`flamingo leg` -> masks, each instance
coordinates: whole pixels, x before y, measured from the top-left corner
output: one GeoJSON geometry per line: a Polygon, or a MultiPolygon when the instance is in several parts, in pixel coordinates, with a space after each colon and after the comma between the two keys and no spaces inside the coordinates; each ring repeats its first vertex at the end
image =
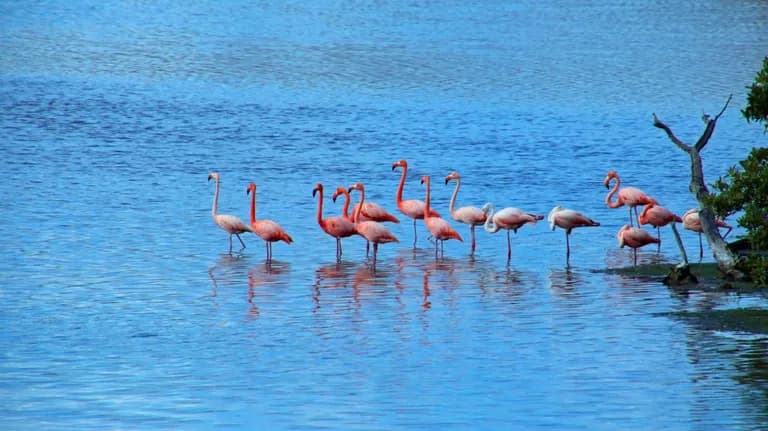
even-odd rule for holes
{"type": "Polygon", "coordinates": [[[340,238],[336,238],[337,246],[337,262],[341,260],[342,252],[341,243],[340,238]]]}
{"type": "Polygon", "coordinates": [[[634,262],[634,266],[637,266],[637,249],[635,248],[633,248],[634,262]]]}
{"type": "Polygon", "coordinates": [[[475,237],[475,226],[473,223],[471,226],[470,224],[471,244],[471,251],[470,255],[474,255],[475,250],[476,246],[475,237]]]}
{"type": "MultiPolygon", "coordinates": [[[[660,228],[659,226],[655,226],[657,227],[657,238],[661,239],[660,234],[660,228]]],[[[661,240],[657,245],[657,254],[660,253],[661,240]]]]}
{"type": "Polygon", "coordinates": [[[438,257],[438,250],[440,245],[440,241],[439,240],[435,240],[435,258],[437,261],[438,257]]]}
{"type": "Polygon", "coordinates": [[[374,242],[373,249],[373,267],[375,271],[376,259],[377,255],[378,243],[374,242]]]}
{"type": "MultiPolygon", "coordinates": [[[[244,243],[239,234],[235,234],[240,242],[242,246],[242,249],[245,249],[246,247],[245,243],[244,243]]],[[[231,241],[231,235],[230,237],[230,243],[231,241]]]]}
{"type": "Polygon", "coordinates": [[[569,242],[569,234],[566,230],[566,238],[567,252],[566,257],[567,265],[569,266],[570,249],[569,242]]]}
{"type": "Polygon", "coordinates": [[[369,257],[370,247],[370,241],[367,241],[366,244],[366,257],[369,257]]]}
{"type": "Polygon", "coordinates": [[[633,226],[633,222],[632,209],[634,207],[629,206],[628,208],[629,210],[629,216],[630,226],[633,226]]]}
{"type": "Polygon", "coordinates": [[[417,238],[416,223],[416,219],[414,219],[413,222],[413,231],[414,235],[413,246],[414,250],[416,248],[417,238]]]}
{"type": "Polygon", "coordinates": [[[232,254],[232,234],[230,234],[229,237],[229,254],[232,254]]]}
{"type": "Polygon", "coordinates": [[[511,248],[510,231],[511,230],[507,229],[507,242],[508,248],[507,261],[508,265],[511,259],[511,248]]]}
{"type": "Polygon", "coordinates": [[[702,240],[701,233],[699,233],[700,252],[700,261],[703,260],[703,244],[702,240]]]}

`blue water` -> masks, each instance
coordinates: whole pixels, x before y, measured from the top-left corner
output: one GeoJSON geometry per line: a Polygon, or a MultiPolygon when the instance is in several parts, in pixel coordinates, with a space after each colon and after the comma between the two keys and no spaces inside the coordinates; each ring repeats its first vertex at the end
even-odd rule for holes
{"type": "MultiPolygon", "coordinates": [[[[638,429],[763,429],[768,422],[764,365],[767,338],[745,334],[712,331],[669,317],[668,312],[766,306],[763,296],[694,290],[681,295],[655,280],[637,280],[601,271],[633,264],[631,250],[617,248],[615,234],[626,221],[626,210],[605,208],[603,178],[611,168],[679,214],[696,205],[688,189],[689,161],[651,121],[654,112],[686,142],[694,142],[703,130],[702,113],[718,113],[731,93],[734,97],[702,155],[709,183],[765,140],[761,125],[747,124],[738,112],[768,46],[768,10],[764,2],[484,2],[72,2],[0,3],[0,166],[6,178],[0,185],[2,251],[0,297],[0,421],[4,429],[638,429]],[[507,265],[505,236],[478,231],[477,255],[471,260],[467,243],[447,242],[444,257],[436,260],[423,225],[414,251],[410,220],[389,227],[402,242],[382,246],[374,272],[360,238],[345,239],[342,263],[335,262],[335,242],[316,225],[313,185],[326,184],[325,214],[338,213],[327,189],[364,181],[368,197],[396,213],[393,196],[400,176],[389,168],[399,158],[410,162],[405,198],[424,198],[419,176],[431,174],[433,205],[446,214],[452,186],[444,186],[443,176],[457,169],[464,179],[457,204],[514,206],[545,215],[555,204],[579,209],[603,225],[573,232],[571,265],[566,267],[564,234],[541,223],[513,234],[512,261],[507,265]],[[251,234],[246,249],[228,254],[227,236],[211,221],[212,170],[222,174],[220,212],[248,217],[247,183],[257,182],[259,216],[277,220],[296,241],[274,245],[274,262],[266,264],[264,244],[251,234]]],[[[660,253],[651,247],[639,251],[640,263],[680,261],[667,229],[660,253]]],[[[698,237],[683,231],[688,256],[698,257],[698,237]]],[[[466,239],[468,227],[453,223],[466,239]]]]}

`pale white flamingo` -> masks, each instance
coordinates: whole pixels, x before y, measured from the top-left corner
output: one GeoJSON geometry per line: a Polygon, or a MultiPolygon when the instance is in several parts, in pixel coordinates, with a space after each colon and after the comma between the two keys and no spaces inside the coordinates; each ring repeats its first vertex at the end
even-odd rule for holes
{"type": "Polygon", "coordinates": [[[512,207],[508,207],[494,213],[494,208],[492,204],[486,203],[483,207],[484,210],[489,211],[487,218],[484,224],[484,229],[491,234],[498,232],[501,228],[507,230],[507,242],[508,248],[507,261],[511,261],[511,249],[510,230],[515,232],[525,224],[535,224],[539,220],[543,220],[543,216],[525,212],[517,208],[512,207]]]}
{"type": "Polygon", "coordinates": [[[474,206],[465,206],[455,210],[455,203],[461,183],[461,178],[458,172],[454,171],[449,174],[445,179],[446,186],[451,180],[455,180],[456,184],[449,205],[449,210],[453,220],[470,225],[471,243],[471,250],[470,255],[473,255],[476,247],[475,232],[475,226],[482,225],[486,222],[488,208],[484,207],[482,209],[474,206]]]}
{"type": "Polygon", "coordinates": [[[238,217],[233,215],[225,214],[218,214],[218,202],[220,186],[220,176],[218,172],[213,172],[208,175],[208,181],[215,179],[215,192],[211,211],[213,220],[218,226],[229,234],[229,253],[232,254],[232,235],[235,235],[241,243],[243,249],[247,248],[239,234],[252,231],[251,227],[249,226],[238,217]]]}
{"type": "Polygon", "coordinates": [[[547,219],[551,229],[554,231],[556,226],[565,229],[567,249],[567,262],[569,265],[570,250],[569,237],[573,229],[579,227],[583,227],[600,226],[600,224],[587,217],[581,213],[571,209],[567,209],[560,206],[555,206],[550,212],[547,219]]]}
{"type": "Polygon", "coordinates": [[[252,182],[247,186],[247,194],[251,194],[250,217],[251,228],[253,232],[265,241],[267,253],[267,262],[271,262],[272,256],[272,242],[283,241],[290,244],[294,241],[279,224],[271,220],[266,219],[256,220],[256,184],[252,182]]]}

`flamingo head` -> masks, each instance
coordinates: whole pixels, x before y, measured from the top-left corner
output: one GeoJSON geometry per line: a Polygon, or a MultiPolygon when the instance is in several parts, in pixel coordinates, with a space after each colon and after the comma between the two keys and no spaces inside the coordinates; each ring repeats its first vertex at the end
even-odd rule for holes
{"type": "Polygon", "coordinates": [[[339,186],[333,194],[332,196],[332,200],[335,202],[338,196],[342,195],[346,195],[348,194],[347,190],[343,187],[339,186]]]}
{"type": "Polygon", "coordinates": [[[610,170],[606,175],[604,182],[605,187],[608,188],[610,187],[609,184],[611,180],[612,179],[616,178],[618,181],[619,177],[616,171],[610,170]]]}
{"type": "Polygon", "coordinates": [[[406,160],[402,159],[394,163],[393,162],[392,168],[393,172],[397,167],[403,167],[401,168],[407,169],[407,164],[406,160]]]}
{"type": "Polygon", "coordinates": [[[560,206],[555,206],[549,213],[547,219],[551,230],[555,231],[555,219],[557,212],[562,211],[564,208],[560,206]]]}
{"type": "Polygon", "coordinates": [[[425,183],[429,184],[430,180],[430,176],[428,175],[424,175],[423,177],[422,175],[420,182],[421,184],[425,184],[425,183]]]}
{"type": "Polygon", "coordinates": [[[485,203],[481,208],[481,212],[485,215],[489,214],[489,210],[492,214],[493,210],[493,205],[490,203],[485,203]]]}
{"type": "Polygon", "coordinates": [[[460,176],[458,172],[454,171],[447,175],[445,179],[445,184],[449,184],[447,183],[451,180],[460,180],[460,176]]]}
{"type": "Polygon", "coordinates": [[[252,191],[255,195],[256,189],[256,184],[252,182],[247,186],[247,191],[246,189],[247,194],[250,194],[252,191]]]}
{"type": "Polygon", "coordinates": [[[349,187],[348,192],[350,193],[354,190],[358,190],[362,192],[364,191],[364,187],[362,183],[358,182],[349,187]]]}
{"type": "Polygon", "coordinates": [[[208,175],[208,180],[209,182],[212,178],[213,179],[218,182],[219,180],[219,175],[217,172],[213,172],[208,175]]]}
{"type": "Polygon", "coordinates": [[[313,194],[312,192],[313,197],[315,196],[318,191],[322,194],[323,190],[323,186],[321,183],[317,183],[313,190],[313,194]]]}

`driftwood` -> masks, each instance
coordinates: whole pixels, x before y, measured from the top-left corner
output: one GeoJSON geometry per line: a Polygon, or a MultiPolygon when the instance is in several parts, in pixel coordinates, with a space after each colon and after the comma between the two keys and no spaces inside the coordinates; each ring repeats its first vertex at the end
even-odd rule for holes
{"type": "Polygon", "coordinates": [[[653,125],[665,131],[670,140],[680,149],[687,153],[690,157],[691,163],[691,178],[689,189],[695,197],[699,205],[703,233],[713,253],[718,266],[730,279],[743,279],[743,274],[736,269],[737,257],[730,249],[718,230],[713,210],[708,205],[706,201],[710,193],[705,183],[700,153],[709,141],[714,131],[717,121],[724,112],[732,98],[731,94],[719,113],[715,116],[704,115],[703,119],[706,125],[705,130],[694,145],[686,144],[676,137],[670,128],[653,113],[653,125]]]}

